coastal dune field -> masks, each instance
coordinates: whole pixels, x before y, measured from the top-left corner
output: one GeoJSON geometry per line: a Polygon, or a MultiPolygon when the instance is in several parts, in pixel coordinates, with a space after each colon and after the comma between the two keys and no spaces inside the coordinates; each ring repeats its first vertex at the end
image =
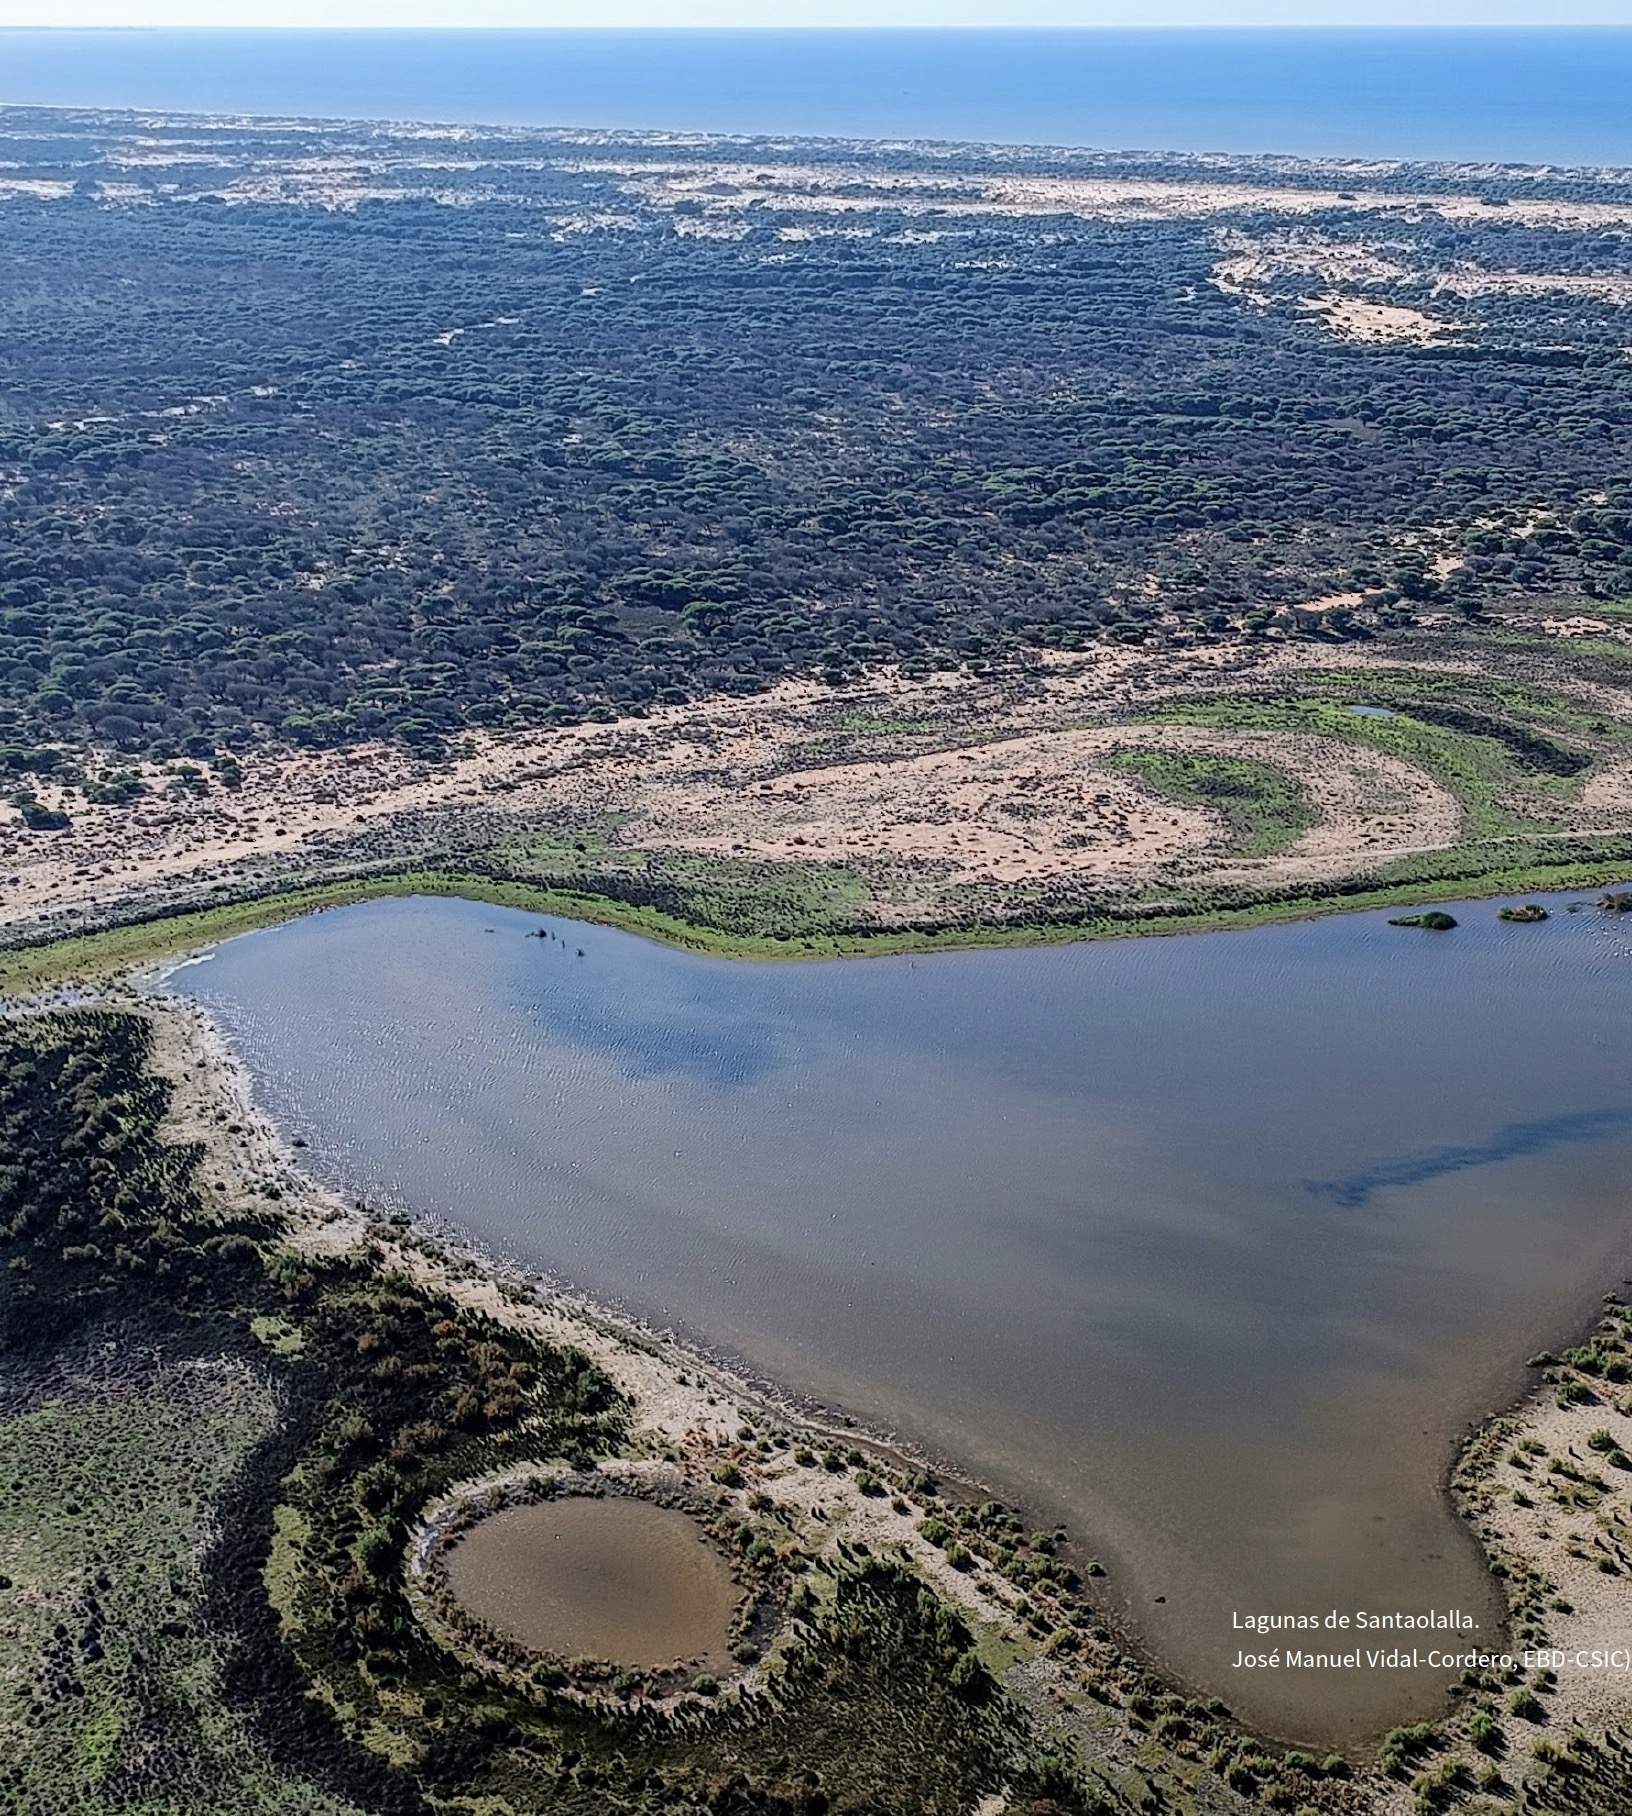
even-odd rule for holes
{"type": "Polygon", "coordinates": [[[286,884],[438,864],[618,895],[713,937],[785,942],[1200,915],[1434,886],[1500,886],[1622,855],[1632,530],[1618,458],[1632,382],[1626,316],[1632,193],[1623,171],[1506,164],[886,143],[8,108],[0,112],[0,198],[18,279],[0,298],[16,378],[0,454],[14,541],[0,621],[0,751],[17,784],[0,808],[0,928],[21,939],[286,884]],[[141,311],[107,307],[135,283],[141,311]]]}
{"type": "Polygon", "coordinates": [[[1632,171],[1490,161],[1177,153],[0,106],[0,1813],[306,1816],[1632,1816],[1632,1317],[1625,1227],[1632,938],[1632,171]]]}

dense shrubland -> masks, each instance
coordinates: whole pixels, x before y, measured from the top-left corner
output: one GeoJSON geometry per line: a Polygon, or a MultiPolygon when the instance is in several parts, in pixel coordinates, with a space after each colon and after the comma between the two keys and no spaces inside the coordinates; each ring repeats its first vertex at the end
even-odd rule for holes
{"type": "MultiPolygon", "coordinates": [[[[1494,292],[1454,299],[1466,335],[1454,345],[1352,345],[1293,307],[1294,279],[1266,279],[1268,306],[1252,307],[1214,285],[1221,219],[908,212],[869,180],[904,168],[901,154],[859,154],[862,212],[834,220],[776,195],[734,212],[722,237],[703,204],[632,194],[622,173],[774,152],[502,137],[458,141],[459,169],[418,168],[440,148],[321,128],[275,132],[182,124],[133,149],[130,122],[13,111],[0,117],[21,174],[76,183],[66,200],[8,199],[0,279],[1,466],[9,531],[0,563],[0,738],[24,765],[63,742],[179,756],[271,738],[326,745],[374,735],[432,743],[455,730],[621,711],[805,672],[839,678],[880,662],[981,662],[1014,643],[1189,642],[1262,635],[1276,609],[1339,590],[1362,598],[1300,628],[1339,638],[1429,604],[1468,611],[1523,592],[1632,593],[1632,508],[1613,483],[1632,386],[1621,306],[1598,295],[1494,292]],[[329,153],[380,160],[367,182],[382,198],[343,212],[272,199],[211,206],[211,191],[329,153]],[[1443,573],[1430,547],[1445,536],[1466,565],[1443,573]]],[[[1626,233],[1423,215],[1387,218],[1407,271],[1385,298],[1419,302],[1444,267],[1624,274],[1626,233]]],[[[1192,165],[1014,156],[1019,173],[1196,175],[1192,165]]],[[[1611,184],[1462,176],[1463,193],[1615,197],[1611,184]]],[[[1377,218],[1339,207],[1300,217],[1300,229],[1340,245],[1378,232],[1377,218]]],[[[945,201],[992,158],[939,155],[945,201]]],[[[1230,173],[1297,187],[1320,172],[1249,161],[1230,173]]],[[[1365,187],[1444,189],[1444,173],[1399,171],[1365,187]]],[[[1221,226],[1249,237],[1275,225],[1247,200],[1221,226]]],[[[818,168],[838,152],[803,146],[783,160],[818,168]]]]}

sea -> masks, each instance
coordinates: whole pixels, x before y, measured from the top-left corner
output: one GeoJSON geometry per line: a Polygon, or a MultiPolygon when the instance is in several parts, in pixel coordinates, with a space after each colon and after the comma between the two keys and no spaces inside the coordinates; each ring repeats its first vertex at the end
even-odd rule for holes
{"type": "Polygon", "coordinates": [[[894,30],[0,30],[0,103],[337,118],[1157,150],[1632,166],[1632,27],[1564,30],[894,30]]]}

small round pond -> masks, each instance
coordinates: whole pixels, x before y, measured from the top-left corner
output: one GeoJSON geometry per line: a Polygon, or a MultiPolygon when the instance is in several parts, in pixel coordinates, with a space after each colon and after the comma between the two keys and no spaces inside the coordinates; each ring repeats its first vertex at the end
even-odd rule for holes
{"type": "Polygon", "coordinates": [[[684,1660],[728,1669],[732,1619],[741,1594],[726,1562],[691,1516],[635,1498],[568,1496],[496,1512],[462,1535],[444,1555],[448,1585],[460,1605],[487,1625],[530,1649],[567,1658],[594,1658],[635,1670],[656,1670],[684,1660]]]}

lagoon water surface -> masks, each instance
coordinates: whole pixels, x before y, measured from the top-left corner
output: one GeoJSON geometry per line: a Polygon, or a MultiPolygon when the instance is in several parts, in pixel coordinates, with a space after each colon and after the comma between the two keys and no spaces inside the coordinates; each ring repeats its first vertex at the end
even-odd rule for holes
{"type": "Polygon", "coordinates": [[[1479,1555],[1439,1493],[1458,1433],[1517,1392],[1528,1352],[1567,1339],[1632,1265],[1632,925],[1589,908],[1530,927],[1498,923],[1493,903],[1459,906],[1453,934],[1402,931],[1369,914],[1243,933],[863,961],[755,965],[688,955],[614,931],[460,901],[398,898],[337,910],[238,938],[172,981],[213,1010],[247,1057],[264,1102],[348,1191],[445,1219],[504,1253],[743,1357],[787,1386],[840,1405],[984,1474],[1041,1517],[1061,1517],[1111,1571],[1106,1588],[1162,1663],[1287,1737],[1338,1744],[1435,1707],[1451,1672],[1250,1672],[1235,1667],[1247,1614],[1464,1610],[1480,1625],[1457,1643],[1495,1641],[1500,1607],[1479,1555]]]}

